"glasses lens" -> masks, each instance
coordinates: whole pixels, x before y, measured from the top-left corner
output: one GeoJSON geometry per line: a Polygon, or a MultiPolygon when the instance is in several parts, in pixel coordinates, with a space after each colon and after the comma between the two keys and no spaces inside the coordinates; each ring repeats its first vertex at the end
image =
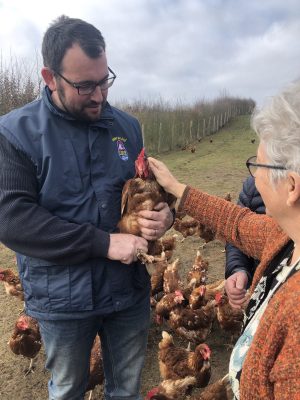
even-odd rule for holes
{"type": "Polygon", "coordinates": [[[114,77],[110,77],[101,83],[94,83],[89,85],[81,86],[78,87],[78,91],[80,95],[87,95],[92,94],[95,90],[97,86],[101,86],[100,87],[101,90],[105,90],[112,86],[113,83],[115,79],[114,77]]]}
{"type": "Polygon", "coordinates": [[[257,170],[257,166],[253,165],[250,165],[249,169],[250,168],[251,175],[254,176],[257,170]]]}
{"type": "Polygon", "coordinates": [[[97,84],[90,84],[92,85],[80,86],[78,87],[78,91],[80,95],[87,95],[93,93],[95,91],[97,84]]]}
{"type": "Polygon", "coordinates": [[[105,80],[102,84],[101,82],[100,88],[103,90],[105,90],[112,86],[113,83],[115,78],[113,77],[108,78],[106,81],[105,80]]]}
{"type": "Polygon", "coordinates": [[[256,156],[251,157],[248,161],[249,162],[248,167],[249,170],[251,175],[254,176],[256,172],[257,168],[257,166],[255,165],[251,165],[253,164],[251,163],[256,164],[256,156]]]}

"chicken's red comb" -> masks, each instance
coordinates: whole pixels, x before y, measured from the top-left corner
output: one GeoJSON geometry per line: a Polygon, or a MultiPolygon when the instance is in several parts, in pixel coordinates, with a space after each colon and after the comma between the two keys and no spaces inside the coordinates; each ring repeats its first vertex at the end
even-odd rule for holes
{"type": "Polygon", "coordinates": [[[175,296],[183,296],[182,292],[179,290],[175,290],[175,292],[173,292],[177,295],[175,296]]]}
{"type": "Polygon", "coordinates": [[[158,387],[155,387],[153,388],[147,393],[145,399],[143,400],[151,400],[152,397],[157,394],[159,389],[158,387]]]}
{"type": "Polygon", "coordinates": [[[215,296],[215,299],[217,303],[221,303],[220,302],[222,298],[222,293],[218,292],[217,292],[215,296]]]}
{"type": "Polygon", "coordinates": [[[140,153],[139,152],[138,158],[144,158],[145,156],[145,147],[143,147],[140,153]]]}
{"type": "Polygon", "coordinates": [[[27,316],[20,316],[16,324],[18,328],[18,329],[23,330],[29,329],[28,328],[28,321],[26,317],[27,316]]]}

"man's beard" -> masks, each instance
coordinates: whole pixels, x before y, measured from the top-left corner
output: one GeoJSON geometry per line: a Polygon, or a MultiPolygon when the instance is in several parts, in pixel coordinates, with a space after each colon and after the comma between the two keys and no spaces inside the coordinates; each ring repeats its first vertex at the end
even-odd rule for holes
{"type": "Polygon", "coordinates": [[[94,122],[99,120],[102,111],[105,106],[107,100],[103,100],[100,104],[94,101],[89,100],[77,107],[67,103],[64,89],[61,87],[57,87],[57,94],[60,101],[65,111],[73,117],[78,120],[79,120],[87,122],[94,122]],[[86,109],[88,107],[95,107],[99,108],[100,105],[100,110],[97,114],[92,116],[87,114],[86,109]]]}

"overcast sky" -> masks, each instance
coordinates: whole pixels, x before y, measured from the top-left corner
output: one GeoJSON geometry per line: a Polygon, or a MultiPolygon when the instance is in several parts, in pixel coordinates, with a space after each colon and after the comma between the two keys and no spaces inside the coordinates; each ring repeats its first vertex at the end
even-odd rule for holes
{"type": "Polygon", "coordinates": [[[0,0],[0,48],[4,59],[10,54],[31,61],[40,49],[43,34],[52,20],[61,14],[84,19],[92,23],[100,29],[107,43],[107,54],[110,67],[117,73],[117,79],[109,94],[111,100],[152,100],[161,97],[166,100],[192,103],[198,99],[211,99],[217,97],[225,90],[230,96],[251,97],[260,104],[265,97],[277,93],[285,84],[300,77],[300,0],[84,0],[52,0],[47,2],[32,0],[0,0]]]}

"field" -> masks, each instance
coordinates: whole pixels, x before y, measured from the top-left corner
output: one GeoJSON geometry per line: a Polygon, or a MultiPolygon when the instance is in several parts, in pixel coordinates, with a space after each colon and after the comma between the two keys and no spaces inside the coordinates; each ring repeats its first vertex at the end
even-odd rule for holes
{"type": "MultiPolygon", "coordinates": [[[[237,118],[213,136],[207,137],[196,143],[196,150],[194,154],[187,150],[169,153],[159,156],[180,180],[207,192],[222,196],[228,192],[232,193],[233,201],[236,201],[243,181],[248,174],[245,164],[247,158],[255,154],[257,146],[257,139],[254,144],[250,141],[256,136],[249,128],[249,116],[242,116],[237,118]]],[[[49,378],[48,372],[44,370],[44,355],[42,350],[36,360],[34,372],[25,377],[24,372],[29,364],[28,360],[14,355],[8,348],[7,343],[12,332],[14,323],[22,306],[19,301],[7,296],[1,284],[0,289],[0,330],[1,334],[0,345],[0,400],[47,400],[47,382],[49,378]]],[[[207,342],[212,350],[212,381],[224,376],[227,372],[230,353],[225,345],[229,342],[229,335],[221,331],[216,324],[207,342]]],[[[157,356],[158,343],[161,338],[161,328],[152,323],[149,335],[148,351],[142,381],[142,393],[144,394],[159,382],[159,376],[157,356]]],[[[209,277],[209,282],[222,278],[224,274],[224,245],[217,240],[208,244],[202,251],[203,256],[210,262],[209,277]]],[[[199,247],[203,243],[199,238],[189,237],[183,243],[178,243],[174,257],[180,257],[180,272],[183,278],[191,265],[199,247]]],[[[0,244],[0,267],[5,268],[15,268],[15,259],[12,252],[0,244]]],[[[98,387],[94,392],[93,399],[102,399],[102,388],[98,387]]]]}

